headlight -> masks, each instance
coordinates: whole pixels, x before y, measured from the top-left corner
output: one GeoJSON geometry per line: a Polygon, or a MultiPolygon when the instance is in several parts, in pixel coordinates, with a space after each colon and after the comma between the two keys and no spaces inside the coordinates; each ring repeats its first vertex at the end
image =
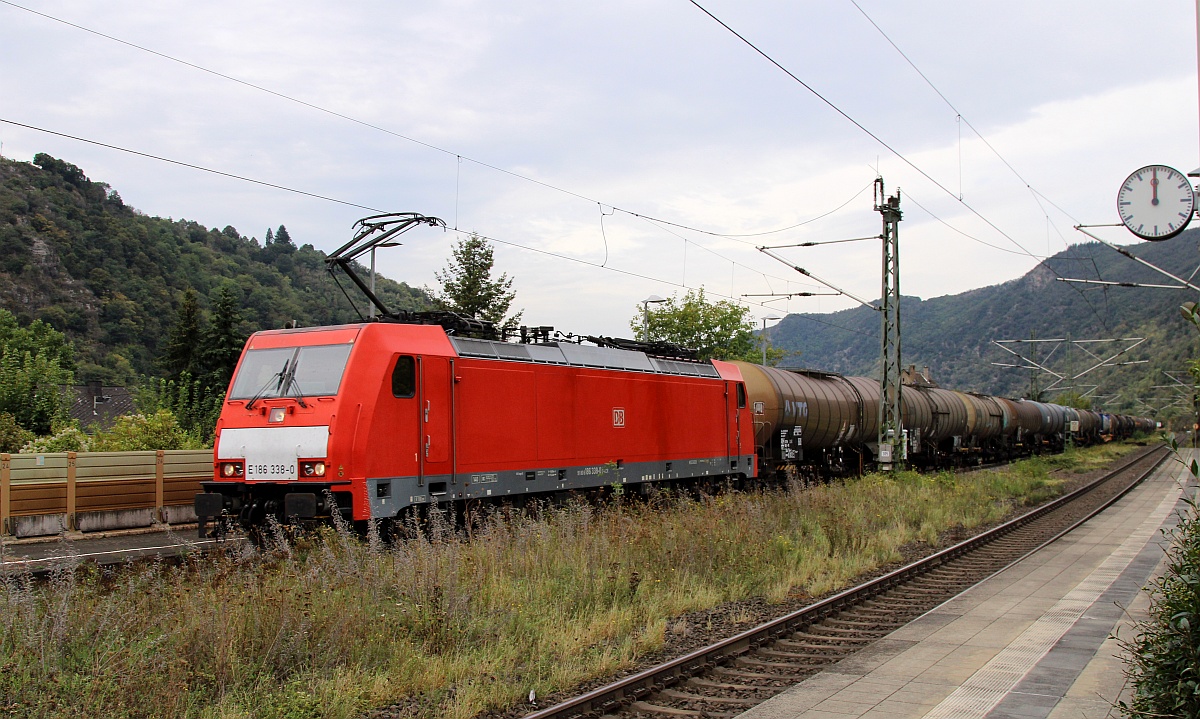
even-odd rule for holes
{"type": "Polygon", "coordinates": [[[323,477],[326,472],[326,466],[324,461],[307,461],[300,463],[301,474],[305,477],[323,477]]]}
{"type": "Polygon", "coordinates": [[[219,471],[222,477],[228,478],[241,477],[243,474],[243,467],[241,462],[222,462],[219,467],[219,471]]]}

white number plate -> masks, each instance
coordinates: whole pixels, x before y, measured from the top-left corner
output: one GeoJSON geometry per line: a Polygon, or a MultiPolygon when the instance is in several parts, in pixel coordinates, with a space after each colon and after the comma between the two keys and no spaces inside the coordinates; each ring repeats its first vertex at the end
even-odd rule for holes
{"type": "Polygon", "coordinates": [[[246,478],[250,480],[293,480],[297,479],[296,463],[292,462],[286,463],[247,463],[246,468],[246,478]]]}

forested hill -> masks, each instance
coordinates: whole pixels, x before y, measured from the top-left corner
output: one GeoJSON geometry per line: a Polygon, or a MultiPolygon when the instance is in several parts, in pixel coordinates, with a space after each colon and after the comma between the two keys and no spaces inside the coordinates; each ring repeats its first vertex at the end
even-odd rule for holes
{"type": "MultiPolygon", "coordinates": [[[[1173,392],[1152,386],[1172,383],[1162,372],[1184,370],[1188,359],[1198,357],[1196,330],[1181,317],[1179,305],[1198,299],[1193,291],[1100,286],[1058,282],[1055,277],[1172,285],[1177,283],[1097,242],[1071,246],[1017,280],[953,295],[924,300],[903,296],[901,320],[903,365],[930,366],[934,380],[947,387],[1016,396],[1028,395],[1031,375],[1026,371],[996,367],[991,363],[1015,360],[992,344],[993,340],[1039,338],[1105,339],[1123,337],[1145,337],[1149,339],[1126,358],[1150,363],[1097,369],[1079,382],[1100,385],[1097,395],[1121,394],[1112,409],[1136,410],[1136,398],[1165,397],[1173,392]]],[[[770,331],[772,345],[797,352],[782,363],[850,374],[878,375],[880,347],[879,313],[860,307],[836,313],[790,315],[770,331]]],[[[1200,264],[1200,230],[1190,230],[1173,239],[1129,247],[1134,254],[1186,280],[1200,264]]],[[[1070,354],[1061,346],[1048,365],[1060,372],[1081,372],[1093,364],[1079,349],[1070,354]]],[[[1091,345],[1097,354],[1110,345],[1091,345]]],[[[1039,345],[1043,358],[1051,347],[1039,345]]]]}
{"type": "MultiPolygon", "coordinates": [[[[241,332],[282,327],[294,320],[303,326],[357,321],[358,315],[326,272],[325,254],[308,244],[297,245],[281,223],[277,238],[264,233],[264,243],[229,226],[219,230],[191,221],[149,217],[126,205],[106,183],[90,181],[79,167],[40,153],[33,164],[0,158],[0,307],[13,312],[23,324],[39,318],[67,334],[76,343],[76,382],[95,380],[109,385],[130,383],[139,375],[161,375],[160,358],[186,288],[194,288],[204,309],[221,288],[230,287],[241,301],[241,332]]],[[[390,308],[424,309],[430,300],[423,291],[379,277],[376,290],[390,308]]]]}

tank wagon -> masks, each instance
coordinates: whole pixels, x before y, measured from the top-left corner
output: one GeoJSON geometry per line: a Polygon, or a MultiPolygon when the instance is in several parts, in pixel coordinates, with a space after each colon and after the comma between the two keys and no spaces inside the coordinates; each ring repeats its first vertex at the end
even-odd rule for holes
{"type": "MultiPolygon", "coordinates": [[[[524,502],[527,498],[617,488],[633,491],[727,481],[825,478],[864,471],[874,466],[879,417],[879,380],[804,370],[786,370],[743,362],[687,361],[614,346],[594,346],[568,341],[504,342],[455,335],[438,324],[371,323],[259,332],[249,338],[237,365],[217,426],[213,475],[194,502],[203,535],[210,520],[226,517],[251,530],[271,521],[344,519],[362,523],[475,501],[524,502]]],[[[904,455],[917,467],[955,466],[1061,449],[1070,435],[1079,441],[1098,441],[1154,429],[1154,420],[1072,410],[1058,405],[951,391],[910,370],[903,395],[904,455]]]]}
{"type": "MultiPolygon", "coordinates": [[[[904,373],[902,394],[903,456],[909,464],[926,469],[975,465],[1046,452],[1061,452],[1067,443],[1088,444],[1155,430],[1153,420],[1079,410],[1054,404],[943,389],[911,367],[904,373]]],[[[805,479],[812,479],[864,471],[876,464],[880,388],[878,379],[804,370],[787,370],[734,361],[746,383],[754,423],[755,451],[761,472],[805,479]]]]}

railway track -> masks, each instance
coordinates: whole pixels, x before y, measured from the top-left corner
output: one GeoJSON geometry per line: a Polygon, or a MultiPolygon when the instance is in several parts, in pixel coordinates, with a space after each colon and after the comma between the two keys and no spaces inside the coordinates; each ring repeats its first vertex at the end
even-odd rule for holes
{"type": "Polygon", "coordinates": [[[653,719],[689,717],[733,717],[861,649],[1064,534],[1106,508],[1147,477],[1169,454],[1165,446],[1156,446],[1135,454],[1094,482],[1007,523],[898,570],[717,643],[528,715],[526,719],[653,719]]]}

